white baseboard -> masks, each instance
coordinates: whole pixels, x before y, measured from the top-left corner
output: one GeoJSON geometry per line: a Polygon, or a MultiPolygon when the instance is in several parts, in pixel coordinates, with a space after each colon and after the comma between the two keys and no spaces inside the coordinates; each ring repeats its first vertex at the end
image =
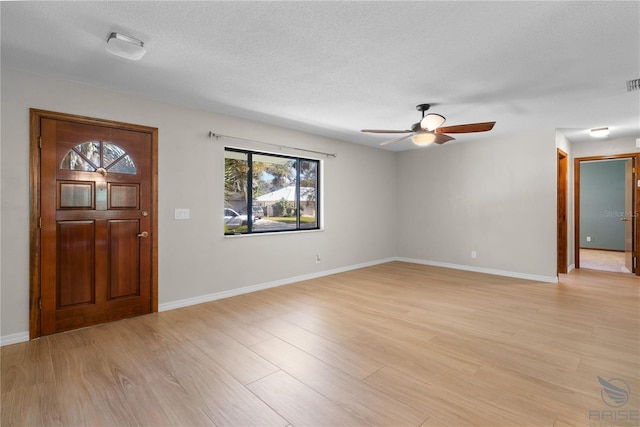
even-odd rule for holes
{"type": "MultiPolygon", "coordinates": [[[[550,283],[558,283],[558,278],[499,270],[441,262],[399,257],[392,257],[383,259],[302,275],[243,287],[175,301],[159,304],[158,311],[160,312],[231,297],[303,281],[363,268],[394,261],[398,261],[482,273],[550,283]]],[[[0,346],[29,341],[29,332],[21,332],[0,337],[0,346]]],[[[569,267],[569,271],[573,270],[573,265],[569,267]]]]}
{"type": "Polygon", "coordinates": [[[569,273],[573,270],[575,269],[575,264],[570,264],[567,269],[567,273],[569,273]]]}
{"type": "Polygon", "coordinates": [[[510,277],[534,281],[549,283],[558,283],[558,277],[552,276],[533,275],[533,274],[515,272],[479,267],[434,261],[418,259],[397,257],[396,260],[399,261],[425,265],[432,266],[454,269],[501,276],[510,277]]]}
{"type": "Polygon", "coordinates": [[[2,346],[14,344],[28,341],[29,339],[29,333],[27,332],[19,332],[21,333],[9,334],[11,335],[0,336],[0,346],[2,346]]]}
{"type": "Polygon", "coordinates": [[[217,292],[205,295],[159,304],[159,312],[165,311],[231,297],[258,291],[303,281],[354,270],[385,263],[395,261],[397,258],[387,258],[354,265],[347,266],[293,277],[252,285],[230,290],[217,292]]]}

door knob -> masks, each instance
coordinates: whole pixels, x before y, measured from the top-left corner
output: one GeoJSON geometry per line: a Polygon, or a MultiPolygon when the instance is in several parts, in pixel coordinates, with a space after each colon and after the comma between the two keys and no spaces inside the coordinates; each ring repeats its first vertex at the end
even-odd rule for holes
{"type": "Polygon", "coordinates": [[[146,231],[141,232],[136,236],[141,237],[145,238],[149,236],[149,233],[146,231]]]}

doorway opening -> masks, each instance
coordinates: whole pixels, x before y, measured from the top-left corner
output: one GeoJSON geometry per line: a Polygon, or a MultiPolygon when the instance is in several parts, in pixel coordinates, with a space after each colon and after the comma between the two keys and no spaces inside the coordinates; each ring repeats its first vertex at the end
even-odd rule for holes
{"type": "Polygon", "coordinates": [[[640,210],[640,188],[638,184],[638,167],[640,155],[633,153],[619,155],[586,157],[574,159],[575,234],[575,267],[634,274],[640,276],[640,269],[638,263],[640,232],[638,225],[638,214],[640,210]]]}
{"type": "Polygon", "coordinates": [[[624,252],[616,250],[604,250],[581,248],[580,251],[581,268],[595,270],[627,273],[631,273],[625,264],[625,259],[624,252]]]}

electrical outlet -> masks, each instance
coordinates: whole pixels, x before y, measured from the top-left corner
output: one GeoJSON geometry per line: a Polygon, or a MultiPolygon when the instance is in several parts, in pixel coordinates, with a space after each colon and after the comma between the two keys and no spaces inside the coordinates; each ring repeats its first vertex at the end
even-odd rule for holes
{"type": "Polygon", "coordinates": [[[472,259],[476,259],[477,257],[477,252],[475,251],[471,251],[471,257],[472,259]]]}
{"type": "Polygon", "coordinates": [[[586,239],[587,242],[591,242],[592,241],[592,237],[591,236],[587,236],[586,239]]]}
{"type": "Polygon", "coordinates": [[[321,260],[320,256],[318,253],[315,258],[316,265],[317,264],[321,262],[321,260]]]}

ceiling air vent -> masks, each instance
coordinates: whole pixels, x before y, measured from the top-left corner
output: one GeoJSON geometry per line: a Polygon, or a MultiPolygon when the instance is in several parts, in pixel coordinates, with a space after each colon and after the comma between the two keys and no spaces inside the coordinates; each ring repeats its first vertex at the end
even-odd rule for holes
{"type": "Polygon", "coordinates": [[[636,79],[632,80],[628,80],[626,83],[627,89],[628,92],[633,91],[640,90],[640,79],[636,79]]]}

